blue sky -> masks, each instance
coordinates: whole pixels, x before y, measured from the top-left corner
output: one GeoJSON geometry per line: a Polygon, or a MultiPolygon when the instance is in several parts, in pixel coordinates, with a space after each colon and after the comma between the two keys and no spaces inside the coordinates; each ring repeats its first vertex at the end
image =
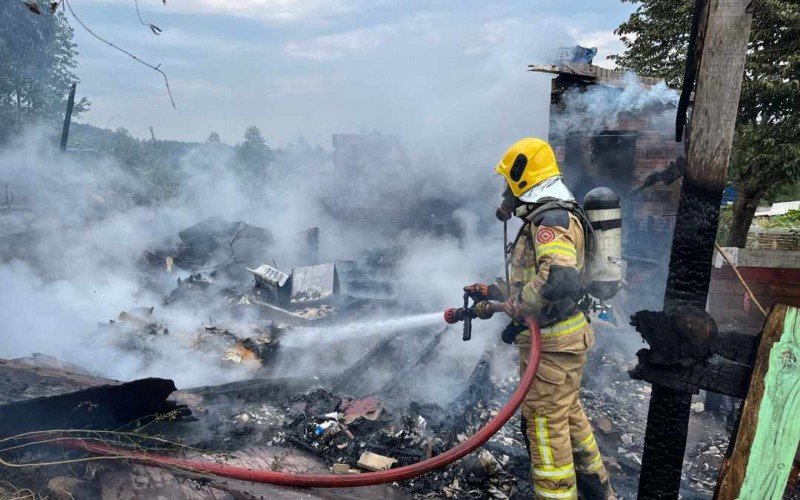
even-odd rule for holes
{"type": "Polygon", "coordinates": [[[237,143],[248,125],[259,125],[271,146],[281,146],[300,135],[329,149],[331,133],[375,130],[399,134],[410,143],[433,146],[448,141],[468,142],[489,136],[506,143],[521,134],[546,135],[549,77],[525,72],[528,62],[548,62],[559,46],[579,43],[601,49],[595,63],[610,66],[604,57],[621,49],[612,31],[632,10],[618,0],[485,1],[307,0],[166,0],[139,0],[144,19],[163,28],[163,35],[155,36],[138,22],[133,0],[71,0],[76,13],[97,32],[148,61],[161,64],[169,76],[177,107],[172,109],[160,76],[91,38],[73,21],[79,50],[80,95],[88,96],[94,107],[83,120],[102,127],[125,126],[138,136],[146,136],[151,124],[159,138],[203,141],[211,131],[217,131],[225,142],[237,143]]]}

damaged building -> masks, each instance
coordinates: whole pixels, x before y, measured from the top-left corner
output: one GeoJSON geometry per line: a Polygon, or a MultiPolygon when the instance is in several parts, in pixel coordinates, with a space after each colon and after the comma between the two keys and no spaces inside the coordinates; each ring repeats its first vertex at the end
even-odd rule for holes
{"type": "MultiPolygon", "coordinates": [[[[665,276],[685,156],[685,144],[675,141],[674,126],[677,103],[677,92],[667,88],[661,79],[637,76],[621,70],[613,70],[570,60],[562,60],[553,65],[531,64],[528,71],[555,75],[551,83],[549,139],[566,174],[566,180],[578,199],[597,186],[608,186],[620,194],[623,211],[623,246],[628,278],[665,276]]],[[[663,279],[652,280],[661,284],[663,279]]]]}

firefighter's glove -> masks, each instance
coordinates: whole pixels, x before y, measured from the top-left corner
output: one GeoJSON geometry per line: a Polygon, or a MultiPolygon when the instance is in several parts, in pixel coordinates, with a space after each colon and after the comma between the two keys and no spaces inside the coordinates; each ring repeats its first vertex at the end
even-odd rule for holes
{"type": "Polygon", "coordinates": [[[468,294],[473,300],[484,300],[488,299],[489,295],[489,285],[482,283],[473,283],[475,284],[468,285],[463,288],[464,292],[468,294]]]}
{"type": "Polygon", "coordinates": [[[463,289],[474,301],[487,300],[502,300],[502,294],[499,287],[495,284],[489,285],[482,283],[476,283],[463,287],[463,289]]]}
{"type": "Polygon", "coordinates": [[[513,320],[522,322],[524,318],[524,314],[516,298],[512,298],[505,301],[504,306],[504,310],[507,315],[513,320]]]}
{"type": "Polygon", "coordinates": [[[527,326],[515,321],[511,321],[505,328],[502,332],[501,337],[502,341],[507,344],[512,345],[519,334],[524,331],[527,330],[527,326]]]}

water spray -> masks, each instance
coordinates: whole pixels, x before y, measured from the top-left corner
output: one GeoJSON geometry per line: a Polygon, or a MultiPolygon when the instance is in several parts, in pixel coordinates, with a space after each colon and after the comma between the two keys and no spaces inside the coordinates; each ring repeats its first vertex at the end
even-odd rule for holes
{"type": "Polygon", "coordinates": [[[339,341],[354,337],[363,338],[368,335],[383,334],[400,330],[405,330],[435,325],[441,318],[441,312],[430,313],[384,318],[368,319],[346,323],[327,326],[296,328],[289,335],[285,335],[281,340],[282,345],[287,346],[304,345],[309,342],[327,338],[334,338],[339,341]]]}

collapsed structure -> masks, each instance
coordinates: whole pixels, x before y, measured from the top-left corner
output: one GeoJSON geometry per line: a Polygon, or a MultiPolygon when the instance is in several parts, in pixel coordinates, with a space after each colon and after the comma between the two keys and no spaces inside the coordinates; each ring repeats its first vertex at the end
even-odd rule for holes
{"type": "MultiPolygon", "coordinates": [[[[97,376],[82,368],[41,355],[0,362],[2,438],[21,448],[2,451],[4,458],[22,465],[80,457],[80,448],[59,449],[35,446],[19,434],[65,429],[70,438],[264,470],[354,474],[416,463],[463,442],[496,412],[516,384],[513,354],[492,340],[472,354],[452,354],[447,344],[460,338],[436,319],[404,315],[395,287],[402,248],[382,248],[327,263],[319,258],[320,227],[297,233],[293,255],[275,255],[276,239],[268,229],[239,221],[210,219],[186,228],[141,256],[141,286],[163,293],[162,304],[127,309],[97,328],[96,337],[149,360],[165,347],[186,343],[197,360],[235,371],[241,380],[220,385],[176,389],[172,381],[154,378],[122,383],[97,376]],[[178,309],[198,310],[193,327],[171,325],[168,315],[178,309]],[[24,418],[35,413],[49,418],[24,418]]],[[[591,358],[584,386],[584,400],[617,489],[624,498],[633,496],[642,455],[649,386],[627,375],[633,356],[627,316],[657,295],[652,284],[663,282],[663,258],[669,242],[682,167],[678,158],[683,146],[674,144],[662,125],[675,103],[646,101],[646,106],[619,109],[608,123],[582,121],[570,103],[570,96],[588,95],[593,85],[623,92],[631,85],[646,89],[659,85],[653,81],[633,82],[620,73],[595,68],[545,67],[559,75],[553,82],[552,139],[579,198],[594,185],[607,184],[624,195],[628,280],[611,322],[595,321],[601,345],[591,358]]],[[[53,495],[92,497],[193,497],[292,496],[296,493],[275,487],[222,480],[110,461],[101,465],[61,463],[49,469],[19,468],[9,475],[10,483],[53,495]]],[[[481,452],[440,471],[391,487],[329,493],[310,491],[308,495],[329,498],[389,497],[524,498],[529,471],[523,438],[515,422],[506,426],[481,452]]],[[[381,211],[381,199],[344,195],[325,204],[330,215],[361,224],[373,217],[408,229],[443,232],[459,227],[442,216],[454,208],[436,198],[399,210],[381,211]]],[[[691,437],[683,491],[687,497],[710,495],[728,441],[725,422],[705,412],[699,400],[691,408],[701,430],[691,437]]],[[[337,172],[370,168],[364,158],[377,143],[390,154],[378,161],[401,166],[405,160],[396,139],[377,136],[337,136],[334,141],[337,172]]]]}
{"type": "MultiPolygon", "coordinates": [[[[441,323],[439,314],[416,320],[399,310],[394,286],[402,251],[391,247],[366,252],[345,260],[319,262],[320,228],[297,233],[293,266],[284,270],[272,258],[278,242],[269,229],[238,221],[208,219],[188,227],[143,252],[139,265],[143,286],[162,291],[162,304],[128,309],[101,325],[94,335],[152,363],[165,350],[187,344],[197,363],[214,363],[244,379],[222,385],[176,389],[170,380],[147,379],[126,384],[92,375],[87,370],[42,355],[2,362],[5,398],[0,418],[15,425],[4,428],[4,437],[57,428],[94,429],[88,434],[72,430],[72,437],[97,439],[93,431],[112,430],[101,442],[121,446],[119,431],[134,449],[155,451],[274,471],[352,473],[406,465],[437,455],[461,442],[483,425],[504,403],[517,381],[512,351],[492,340],[469,356],[451,349],[461,336],[441,323]],[[172,311],[189,308],[204,312],[194,328],[176,327],[169,321],[172,311]],[[152,442],[151,435],[169,442],[168,450],[152,442]],[[114,412],[125,401],[136,403],[125,412],[114,412]],[[50,415],[50,419],[25,419],[32,413],[50,415]]],[[[611,341],[592,360],[584,398],[619,492],[632,491],[641,457],[642,421],[648,388],[627,377],[625,352],[615,347],[628,333],[623,326],[600,322],[595,327],[611,341]]],[[[384,495],[400,497],[521,497],[528,481],[528,457],[516,422],[511,422],[478,454],[435,473],[404,482],[398,490],[382,488],[324,494],[327,498],[384,495]]],[[[11,476],[12,484],[32,485],[42,492],[147,497],[156,493],[185,497],[231,494],[285,495],[280,488],[207,480],[182,479],[182,473],[111,462],[99,469],[64,465],[53,469],[19,469],[25,473],[11,476]]],[[[708,491],[716,468],[707,465],[719,452],[719,439],[697,441],[690,485],[696,491],[708,491]]],[[[53,450],[14,440],[31,453],[6,456],[20,463],[68,459],[80,451],[53,450]]],[[[705,425],[723,430],[710,416],[705,425]]]]}

